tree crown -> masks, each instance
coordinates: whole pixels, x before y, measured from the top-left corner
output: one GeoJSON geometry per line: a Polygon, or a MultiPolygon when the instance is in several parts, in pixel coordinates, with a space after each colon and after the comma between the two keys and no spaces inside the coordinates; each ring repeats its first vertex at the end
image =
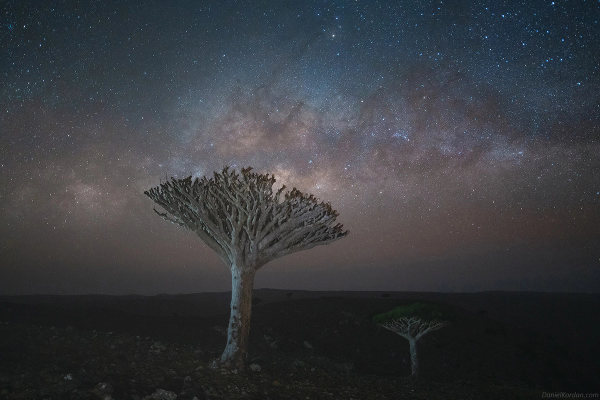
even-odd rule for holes
{"type": "Polygon", "coordinates": [[[173,178],[144,193],[162,207],[167,213],[155,212],[165,219],[193,231],[228,264],[239,263],[257,268],[270,260],[297,251],[308,249],[317,245],[327,244],[348,234],[341,224],[332,225],[339,214],[329,204],[318,200],[312,195],[308,195],[295,188],[281,196],[285,189],[285,185],[273,193],[273,186],[276,181],[274,175],[264,175],[251,172],[251,168],[242,168],[240,175],[226,166],[221,173],[215,172],[212,178],[191,178],[179,179],[173,178]]]}
{"type": "Polygon", "coordinates": [[[454,319],[454,314],[445,307],[434,303],[416,302],[413,303],[402,305],[396,307],[390,311],[375,315],[372,320],[377,324],[385,324],[385,323],[403,318],[407,318],[414,317],[426,321],[442,320],[447,321],[454,319]]]}

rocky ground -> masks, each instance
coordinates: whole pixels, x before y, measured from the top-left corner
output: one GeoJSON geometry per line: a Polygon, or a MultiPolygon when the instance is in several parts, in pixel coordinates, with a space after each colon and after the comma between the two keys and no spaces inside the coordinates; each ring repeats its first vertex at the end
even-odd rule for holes
{"type": "Polygon", "coordinates": [[[352,373],[352,366],[335,362],[323,357],[288,358],[284,357],[262,357],[253,361],[252,366],[257,371],[237,372],[210,369],[210,361],[218,355],[219,350],[185,344],[156,341],[151,338],[96,331],[80,331],[70,327],[65,328],[3,323],[0,327],[0,335],[3,345],[3,359],[0,365],[0,397],[7,399],[180,399],[394,399],[499,399],[528,398],[528,394],[538,394],[523,388],[474,385],[467,381],[446,384],[352,373]]]}
{"type": "Polygon", "coordinates": [[[434,333],[422,346],[424,380],[408,379],[408,346],[402,338],[371,323],[370,314],[392,305],[392,300],[313,299],[257,306],[253,311],[248,371],[232,371],[210,368],[211,361],[218,357],[224,346],[227,316],[205,318],[140,316],[91,309],[86,312],[34,306],[0,303],[0,399],[181,399],[519,399],[540,398],[549,387],[539,387],[525,371],[544,372],[538,364],[519,353],[519,334],[475,314],[457,310],[459,316],[452,327],[434,333]]]}

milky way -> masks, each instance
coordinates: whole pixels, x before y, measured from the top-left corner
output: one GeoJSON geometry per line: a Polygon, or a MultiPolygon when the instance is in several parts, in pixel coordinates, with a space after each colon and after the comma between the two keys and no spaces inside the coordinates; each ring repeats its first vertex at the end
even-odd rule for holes
{"type": "Polygon", "coordinates": [[[480,2],[476,1],[386,2],[362,1],[319,1],[204,2],[188,1],[51,2],[38,8],[21,1],[9,1],[1,14],[0,151],[0,293],[181,293],[228,290],[229,271],[196,236],[157,218],[143,192],[169,176],[207,175],[228,165],[276,175],[277,183],[301,189],[331,203],[351,235],[335,243],[273,261],[257,274],[256,286],[295,289],[459,291],[504,290],[598,291],[600,278],[600,3],[591,1],[480,2]]]}

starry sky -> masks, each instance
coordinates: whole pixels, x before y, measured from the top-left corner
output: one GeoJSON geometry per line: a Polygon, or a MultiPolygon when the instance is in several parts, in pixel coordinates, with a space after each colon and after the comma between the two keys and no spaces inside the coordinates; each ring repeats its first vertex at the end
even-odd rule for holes
{"type": "Polygon", "coordinates": [[[316,290],[450,291],[515,290],[598,292],[600,282],[600,1],[502,0],[369,1],[365,0],[149,1],[130,0],[33,2],[12,0],[2,2],[0,22],[0,294],[130,294],[187,293],[230,290],[230,273],[217,256],[194,234],[159,218],[152,210],[154,203],[142,193],[168,177],[204,176],[229,165],[237,169],[251,165],[255,172],[274,174],[278,184],[299,188],[331,203],[350,235],[336,242],[272,261],[257,272],[255,287],[316,290]]]}

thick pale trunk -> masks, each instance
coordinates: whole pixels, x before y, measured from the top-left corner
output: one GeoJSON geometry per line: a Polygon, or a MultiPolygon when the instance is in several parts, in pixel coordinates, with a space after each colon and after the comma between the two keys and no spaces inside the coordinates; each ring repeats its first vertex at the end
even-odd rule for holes
{"type": "Polygon", "coordinates": [[[255,272],[255,268],[245,269],[238,267],[232,269],[232,289],[231,308],[226,347],[221,357],[221,363],[229,363],[230,367],[244,369],[247,354],[251,313],[251,307],[253,283],[255,272]]]}
{"type": "Polygon", "coordinates": [[[411,376],[414,377],[418,377],[419,373],[419,363],[417,351],[417,340],[412,338],[408,340],[410,341],[409,342],[411,361],[411,376]]]}

